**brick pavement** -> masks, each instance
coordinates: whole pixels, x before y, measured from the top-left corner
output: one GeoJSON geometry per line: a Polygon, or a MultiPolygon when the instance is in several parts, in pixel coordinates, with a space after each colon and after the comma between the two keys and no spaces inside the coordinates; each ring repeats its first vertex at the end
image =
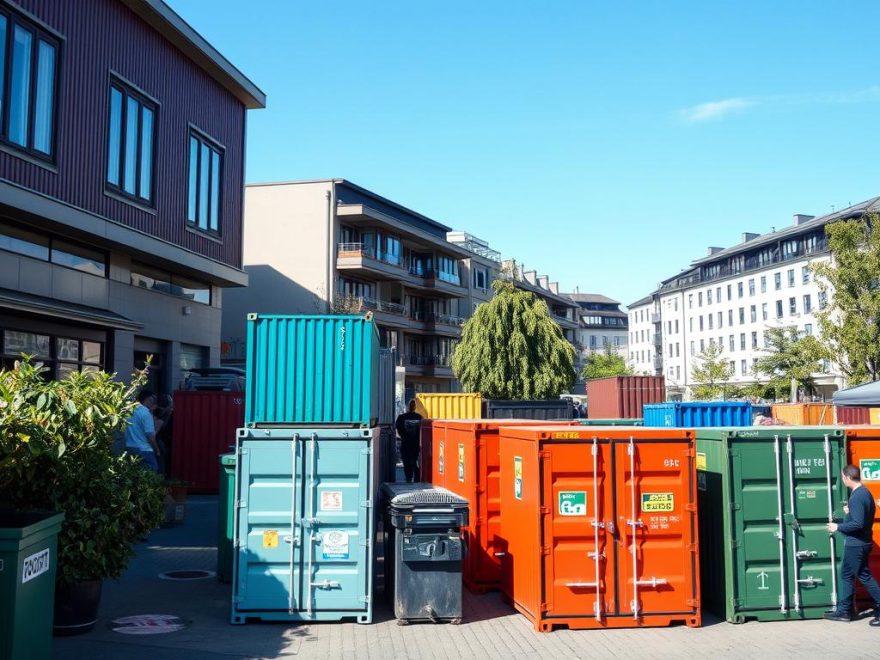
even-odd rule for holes
{"type": "Polygon", "coordinates": [[[869,627],[866,620],[844,625],[817,621],[774,623],[752,623],[736,626],[711,620],[701,630],[678,627],[658,629],[534,632],[529,622],[506,605],[497,593],[477,596],[465,591],[465,621],[460,625],[397,625],[384,603],[377,603],[373,625],[343,624],[319,624],[296,626],[257,623],[240,626],[229,625],[230,587],[211,579],[187,582],[162,581],[156,576],[163,571],[187,568],[215,570],[216,499],[198,496],[189,501],[185,526],[152,532],[120,583],[106,583],[98,627],[88,635],[55,639],[55,658],[79,660],[103,659],[148,660],[216,660],[238,658],[306,657],[311,659],[482,658],[709,658],[818,658],[843,655],[845,648],[849,658],[880,658],[880,630],[869,627]],[[108,630],[107,623],[114,618],[136,614],[173,614],[192,622],[185,630],[162,635],[128,636],[108,630]]]}

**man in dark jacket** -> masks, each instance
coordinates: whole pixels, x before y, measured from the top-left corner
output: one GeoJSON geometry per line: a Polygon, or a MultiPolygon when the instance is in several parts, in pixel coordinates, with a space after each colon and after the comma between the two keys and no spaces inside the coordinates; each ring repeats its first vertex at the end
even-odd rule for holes
{"type": "Polygon", "coordinates": [[[402,414],[396,419],[395,427],[401,442],[401,459],[403,463],[406,482],[411,483],[420,481],[419,455],[420,451],[420,437],[422,416],[415,412],[416,404],[415,400],[410,400],[408,404],[408,412],[402,414]]]}
{"type": "Polygon", "coordinates": [[[874,619],[870,625],[880,625],[880,587],[870,571],[868,564],[869,555],[872,548],[872,529],[875,513],[875,504],[870,492],[862,485],[860,471],[853,465],[847,465],[842,472],[843,483],[852,491],[847,504],[844,508],[845,518],[841,523],[829,522],[827,528],[830,533],[838,532],[845,537],[840,574],[840,593],[836,609],[825,613],[824,618],[833,621],[852,621],[854,578],[858,578],[865,587],[875,604],[874,619]]]}

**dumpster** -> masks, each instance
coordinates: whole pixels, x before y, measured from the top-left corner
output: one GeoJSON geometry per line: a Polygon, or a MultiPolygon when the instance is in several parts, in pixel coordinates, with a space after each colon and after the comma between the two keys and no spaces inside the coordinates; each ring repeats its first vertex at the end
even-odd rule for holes
{"type": "Polygon", "coordinates": [[[424,483],[384,484],[383,494],[387,503],[385,525],[386,596],[393,607],[395,616],[401,624],[417,621],[447,621],[455,624],[460,623],[462,616],[462,592],[461,567],[464,550],[460,529],[468,522],[468,501],[446,490],[424,483]]]}
{"type": "Polygon", "coordinates": [[[700,626],[698,537],[696,531],[696,486],[693,430],[632,427],[509,427],[500,429],[501,534],[495,548],[502,561],[502,591],[518,610],[531,620],[536,630],[665,626],[680,622],[692,626],[700,626]]]}
{"type": "Polygon", "coordinates": [[[752,426],[752,408],[750,403],[746,402],[670,402],[643,405],[644,422],[645,426],[680,428],[716,427],[752,426]]]}
{"type": "Polygon", "coordinates": [[[571,401],[564,399],[553,399],[549,400],[486,400],[483,404],[483,417],[493,419],[515,419],[552,420],[571,419],[573,415],[573,407],[571,401]]]}
{"type": "Polygon", "coordinates": [[[40,660],[52,657],[53,609],[57,560],[57,539],[64,517],[63,513],[37,512],[7,512],[0,512],[0,641],[0,660],[40,660]]]}
{"type": "Polygon", "coordinates": [[[368,624],[372,620],[374,545],[380,467],[382,460],[378,429],[300,428],[294,429],[240,429],[237,443],[235,533],[236,543],[233,566],[232,623],[239,624],[254,619],[269,621],[355,621],[368,624]]]}
{"type": "Polygon", "coordinates": [[[845,461],[843,430],[831,427],[785,427],[697,429],[697,457],[703,602],[707,609],[731,622],[782,620],[819,618],[836,604],[836,579],[841,546],[824,528],[831,518],[841,518],[846,491],[839,474],[845,461]]]}
{"type": "Polygon", "coordinates": [[[834,424],[834,416],[831,404],[823,403],[795,403],[793,404],[776,404],[772,406],[772,416],[788,425],[822,425],[829,426],[834,424]]]}
{"type": "Polygon", "coordinates": [[[480,394],[474,393],[418,393],[415,398],[416,402],[416,411],[426,419],[478,419],[482,417],[482,398],[480,394]]]}
{"type": "Polygon", "coordinates": [[[500,531],[499,448],[499,430],[504,426],[560,425],[570,426],[572,422],[565,420],[556,422],[517,419],[505,420],[434,420],[432,426],[432,455],[438,459],[431,468],[434,484],[443,487],[465,498],[470,504],[469,521],[463,529],[466,549],[463,571],[463,582],[472,592],[481,593],[500,587],[500,559],[495,556],[495,544],[500,531]]]}
{"type": "MultiPolygon", "coordinates": [[[[247,357],[245,411],[245,426],[250,427],[335,425],[369,427],[378,423],[381,396],[393,396],[393,384],[380,384],[379,344],[378,331],[372,316],[334,315],[277,315],[249,314],[247,324],[247,357]]],[[[386,379],[394,376],[392,369],[382,368],[386,379]]]]}
{"type": "Polygon", "coordinates": [[[217,576],[219,581],[226,583],[231,582],[232,578],[235,502],[234,504],[236,453],[220,455],[218,511],[218,531],[217,576]]]}
{"type": "MultiPolygon", "coordinates": [[[[847,440],[847,463],[852,464],[860,469],[862,485],[868,489],[875,501],[880,500],[880,427],[861,426],[844,428],[847,440]]],[[[880,553],[876,550],[880,542],[880,518],[875,517],[873,525],[873,532],[874,548],[869,557],[869,566],[874,576],[880,575],[880,553]]],[[[856,595],[857,601],[869,606],[873,606],[860,582],[856,581],[856,595]]]]}
{"type": "Polygon", "coordinates": [[[644,426],[643,418],[626,418],[620,419],[606,418],[592,419],[588,418],[586,419],[579,419],[573,420],[575,424],[578,424],[584,426],[644,426]]]}
{"type": "Polygon", "coordinates": [[[662,402],[666,399],[665,380],[663,376],[617,376],[590,380],[586,382],[588,418],[632,418],[641,416],[643,404],[662,402]]]}

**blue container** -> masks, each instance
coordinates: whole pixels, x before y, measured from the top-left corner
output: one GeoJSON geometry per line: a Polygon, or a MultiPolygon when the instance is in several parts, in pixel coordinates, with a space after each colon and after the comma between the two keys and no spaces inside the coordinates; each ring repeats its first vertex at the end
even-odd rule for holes
{"type": "Polygon", "coordinates": [[[644,426],[649,427],[687,428],[710,427],[729,427],[750,426],[752,422],[752,413],[751,404],[747,402],[668,402],[656,404],[647,404],[643,406],[644,426]]]}
{"type": "Polygon", "coordinates": [[[250,619],[296,622],[353,620],[359,623],[371,623],[373,608],[374,539],[378,498],[380,454],[379,429],[302,429],[239,429],[237,443],[234,571],[231,623],[240,624],[250,619]]]}
{"type": "Polygon", "coordinates": [[[379,389],[379,332],[371,316],[333,315],[306,315],[298,316],[249,314],[247,325],[247,357],[245,426],[253,428],[267,426],[324,426],[329,425],[370,427],[378,422],[380,396],[393,396],[393,386],[379,389]]]}

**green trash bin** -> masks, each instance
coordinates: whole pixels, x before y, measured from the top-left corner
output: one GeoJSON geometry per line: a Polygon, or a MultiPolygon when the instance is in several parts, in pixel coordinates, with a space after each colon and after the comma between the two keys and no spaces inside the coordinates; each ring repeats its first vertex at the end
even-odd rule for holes
{"type": "Polygon", "coordinates": [[[0,515],[0,641],[0,660],[38,660],[51,657],[55,582],[57,559],[57,539],[64,517],[64,513],[2,511],[0,515]]]}
{"type": "Polygon", "coordinates": [[[220,469],[218,515],[218,545],[217,576],[219,581],[227,583],[232,581],[233,559],[234,513],[236,455],[233,453],[220,455],[220,469]]]}

